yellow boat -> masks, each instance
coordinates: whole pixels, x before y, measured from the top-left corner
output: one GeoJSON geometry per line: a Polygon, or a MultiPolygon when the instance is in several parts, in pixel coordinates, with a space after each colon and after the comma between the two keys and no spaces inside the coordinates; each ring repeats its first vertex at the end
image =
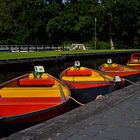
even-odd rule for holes
{"type": "Polygon", "coordinates": [[[140,70],[138,69],[123,65],[115,63],[112,63],[112,60],[108,59],[108,62],[103,64],[99,67],[99,70],[108,74],[115,76],[119,76],[128,80],[135,82],[140,80],[140,70]]]}
{"type": "Polygon", "coordinates": [[[140,68],[140,53],[134,53],[131,55],[131,59],[127,62],[127,66],[130,66],[136,68],[140,68]]]}
{"type": "Polygon", "coordinates": [[[44,121],[50,119],[71,109],[71,105],[70,98],[71,94],[70,91],[66,85],[58,79],[47,73],[42,73],[39,77],[35,77],[33,73],[29,73],[18,77],[4,83],[0,85],[0,132],[2,132],[4,128],[4,126],[7,126],[6,130],[9,128],[13,129],[13,127],[21,126],[24,125],[28,125],[44,121]]]}
{"type": "Polygon", "coordinates": [[[79,101],[83,103],[87,103],[93,100],[99,95],[104,95],[109,93],[112,92],[113,87],[115,84],[114,76],[110,76],[102,72],[88,68],[79,66],[80,67],[75,66],[65,69],[60,75],[60,79],[70,88],[71,92],[71,96],[78,100],[79,101]]]}

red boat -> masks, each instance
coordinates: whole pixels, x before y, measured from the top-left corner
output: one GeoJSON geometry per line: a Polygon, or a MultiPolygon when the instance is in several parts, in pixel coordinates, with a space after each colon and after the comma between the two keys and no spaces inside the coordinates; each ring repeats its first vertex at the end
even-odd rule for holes
{"type": "Polygon", "coordinates": [[[118,64],[114,63],[106,63],[102,64],[99,68],[99,70],[108,74],[115,76],[119,76],[126,79],[127,80],[131,80],[129,81],[135,82],[140,80],[140,70],[138,69],[137,69],[123,65],[118,64]]]}
{"type": "Polygon", "coordinates": [[[102,72],[84,67],[80,67],[80,65],[78,68],[74,66],[72,67],[70,67],[63,71],[60,75],[60,79],[70,88],[71,92],[71,96],[73,97],[82,103],[87,103],[93,100],[99,95],[104,95],[109,93],[112,92],[113,87],[115,83],[114,78],[114,76],[110,76],[102,72]]]}
{"type": "Polygon", "coordinates": [[[11,127],[24,125],[28,124],[28,125],[44,121],[50,119],[67,111],[70,110],[71,106],[70,99],[70,95],[71,95],[69,90],[65,84],[51,75],[47,73],[43,73],[42,72],[41,77],[34,77],[34,73],[29,73],[31,74],[26,74],[24,75],[11,80],[0,85],[0,126],[3,130],[3,126],[7,126],[11,127]]]}
{"type": "Polygon", "coordinates": [[[127,66],[130,66],[136,68],[140,68],[140,53],[134,53],[131,55],[131,59],[127,62],[127,66]]]}

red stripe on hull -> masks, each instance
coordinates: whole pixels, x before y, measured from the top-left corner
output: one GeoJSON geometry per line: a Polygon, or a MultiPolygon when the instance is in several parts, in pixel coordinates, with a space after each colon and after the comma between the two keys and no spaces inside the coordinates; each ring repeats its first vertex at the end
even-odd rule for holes
{"type": "Polygon", "coordinates": [[[71,100],[69,99],[67,100],[61,104],[57,106],[50,108],[34,112],[26,114],[24,114],[16,116],[11,117],[7,117],[2,120],[1,119],[0,125],[11,126],[14,124],[17,124],[15,125],[19,126],[23,125],[28,124],[26,125],[38,123],[52,118],[57,116],[70,110],[71,108],[71,100]]]}
{"type": "Polygon", "coordinates": [[[84,82],[85,83],[79,82],[75,82],[65,81],[66,84],[71,88],[76,88],[74,89],[78,88],[76,89],[88,88],[97,87],[110,85],[113,83],[108,83],[110,82],[106,83],[95,83],[91,82],[93,83],[86,82],[88,83],[84,82]]]}
{"type": "Polygon", "coordinates": [[[29,113],[41,110],[43,109],[47,109],[60,104],[62,102],[61,99],[62,98],[54,98],[50,97],[52,98],[0,98],[0,116],[3,117],[13,116],[23,114],[29,113]]]}
{"type": "Polygon", "coordinates": [[[122,72],[107,72],[105,73],[110,74],[114,76],[121,76],[119,77],[127,76],[131,75],[140,74],[140,71],[136,72],[138,71],[134,72],[136,71],[132,71],[126,72],[128,71],[124,72],[126,71],[122,72]]]}

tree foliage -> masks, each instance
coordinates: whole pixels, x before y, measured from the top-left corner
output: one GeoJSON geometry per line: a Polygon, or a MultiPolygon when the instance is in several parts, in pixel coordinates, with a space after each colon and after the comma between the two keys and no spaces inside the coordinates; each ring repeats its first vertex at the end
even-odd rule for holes
{"type": "MultiPolygon", "coordinates": [[[[59,44],[63,44],[64,42],[68,42],[92,44],[94,49],[95,33],[95,18],[97,19],[96,32],[96,37],[99,43],[96,44],[108,44],[111,35],[117,49],[123,46],[139,47],[140,43],[140,1],[138,0],[90,0],[17,0],[0,0],[0,44],[59,44]],[[111,26],[111,32],[110,29],[110,24],[111,26]]],[[[97,48],[102,48],[103,45],[97,48]]]]}

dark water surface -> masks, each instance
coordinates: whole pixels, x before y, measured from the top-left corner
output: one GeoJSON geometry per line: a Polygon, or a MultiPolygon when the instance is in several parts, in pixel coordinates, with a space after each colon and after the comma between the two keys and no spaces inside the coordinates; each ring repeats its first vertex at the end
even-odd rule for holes
{"type": "Polygon", "coordinates": [[[122,56],[113,54],[115,55],[107,56],[85,56],[75,57],[64,59],[65,60],[53,61],[49,62],[44,60],[43,61],[31,63],[32,62],[25,64],[12,64],[5,66],[0,66],[1,67],[0,74],[0,83],[4,82],[8,80],[23,74],[33,71],[33,66],[36,65],[43,65],[45,68],[46,72],[47,72],[59,78],[59,74],[65,69],[68,67],[73,66],[74,62],[75,61],[79,61],[81,62],[81,66],[90,67],[88,68],[98,69],[98,68],[101,64],[105,63],[108,58],[110,58],[112,59],[114,63],[125,64],[129,60],[130,56],[129,54],[126,54],[122,56]],[[4,67],[3,69],[1,68],[4,67]]]}
{"type": "MultiPolygon", "coordinates": [[[[33,66],[36,65],[43,65],[45,68],[46,72],[47,72],[59,78],[59,74],[65,69],[68,67],[73,66],[74,62],[75,61],[79,61],[81,62],[81,66],[90,67],[88,68],[98,69],[98,68],[101,64],[105,63],[108,58],[110,58],[112,59],[114,63],[125,64],[129,60],[130,56],[130,54],[126,54],[122,56],[113,54],[115,55],[107,56],[86,56],[74,57],[61,60],[57,61],[59,60],[49,62],[44,60],[44,61],[37,62],[24,64],[11,64],[7,66],[2,67],[1,65],[1,69],[3,67],[3,69],[0,70],[0,83],[4,82],[20,75],[33,71],[33,66]]],[[[4,137],[8,135],[17,131],[16,129],[11,131],[12,132],[5,130],[2,132],[0,132],[1,133],[3,133],[0,137],[4,137]]]]}

